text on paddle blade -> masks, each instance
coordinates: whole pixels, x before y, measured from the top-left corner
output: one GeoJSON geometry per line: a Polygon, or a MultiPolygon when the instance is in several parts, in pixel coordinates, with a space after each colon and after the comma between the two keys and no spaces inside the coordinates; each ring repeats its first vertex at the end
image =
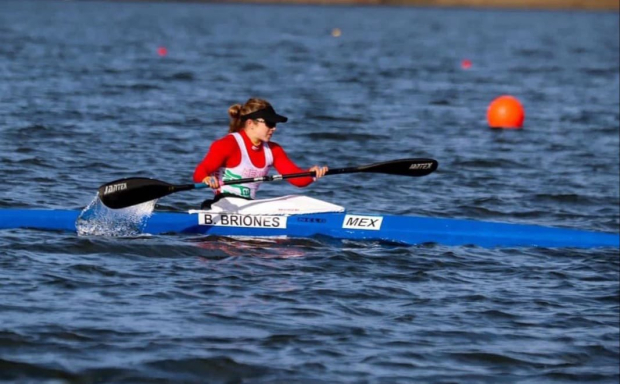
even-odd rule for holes
{"type": "Polygon", "coordinates": [[[433,165],[433,163],[429,163],[414,163],[410,165],[409,169],[412,170],[422,170],[431,169],[433,165]]]}
{"type": "Polygon", "coordinates": [[[105,187],[104,192],[103,194],[106,195],[117,192],[123,190],[127,189],[127,183],[119,183],[117,184],[109,185],[105,187]]]}

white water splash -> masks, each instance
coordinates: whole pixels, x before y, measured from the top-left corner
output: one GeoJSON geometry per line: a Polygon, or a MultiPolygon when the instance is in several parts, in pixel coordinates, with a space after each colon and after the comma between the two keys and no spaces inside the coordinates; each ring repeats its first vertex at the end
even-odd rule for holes
{"type": "Polygon", "coordinates": [[[79,236],[85,236],[89,235],[119,237],[135,236],[142,234],[148,219],[152,214],[157,200],[153,200],[148,202],[125,208],[119,209],[111,209],[107,207],[102,203],[97,195],[94,199],[80,214],[76,222],[77,232],[79,236]]]}

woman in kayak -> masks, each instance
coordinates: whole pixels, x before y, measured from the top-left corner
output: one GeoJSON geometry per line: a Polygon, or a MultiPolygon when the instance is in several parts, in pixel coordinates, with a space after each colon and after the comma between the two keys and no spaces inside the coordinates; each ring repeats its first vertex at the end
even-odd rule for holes
{"type": "MultiPolygon", "coordinates": [[[[228,111],[230,117],[229,134],[213,142],[202,162],[197,165],[193,176],[194,182],[203,182],[215,190],[215,198],[206,200],[201,204],[201,209],[207,209],[215,202],[224,197],[240,197],[248,199],[254,199],[260,183],[252,183],[233,185],[223,185],[223,181],[236,179],[266,176],[272,165],[280,174],[297,173],[307,171],[297,167],[288,157],[280,145],[270,141],[272,136],[276,130],[276,125],[288,121],[287,117],[279,115],[267,101],[256,98],[250,98],[244,105],[236,104],[230,107],[228,111]]],[[[316,177],[305,177],[286,179],[292,184],[298,187],[304,187],[326,174],[328,167],[315,165],[307,170],[316,172],[316,177]]]]}

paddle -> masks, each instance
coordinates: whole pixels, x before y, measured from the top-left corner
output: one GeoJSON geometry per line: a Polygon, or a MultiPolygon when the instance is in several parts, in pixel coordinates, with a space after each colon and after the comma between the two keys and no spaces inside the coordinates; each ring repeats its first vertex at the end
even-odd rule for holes
{"type": "MultiPolygon", "coordinates": [[[[209,186],[203,183],[175,185],[158,180],[147,178],[125,178],[110,182],[99,187],[99,197],[106,207],[116,209],[123,208],[160,198],[176,192],[205,188],[209,186]]],[[[437,160],[422,158],[413,158],[411,159],[403,159],[345,168],[330,169],[325,175],[330,175],[350,173],[379,173],[406,176],[418,177],[427,175],[437,170],[438,164],[437,160]]],[[[315,171],[297,173],[231,180],[224,181],[222,185],[227,185],[257,182],[273,181],[293,178],[315,176],[315,171]]]]}

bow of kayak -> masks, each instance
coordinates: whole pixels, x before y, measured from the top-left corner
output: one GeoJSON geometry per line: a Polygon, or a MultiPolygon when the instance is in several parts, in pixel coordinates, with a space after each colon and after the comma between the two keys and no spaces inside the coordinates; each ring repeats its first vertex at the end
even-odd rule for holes
{"type": "MultiPolygon", "coordinates": [[[[272,237],[302,237],[325,236],[341,239],[376,240],[413,245],[427,243],[436,243],[444,245],[476,245],[482,247],[512,247],[517,246],[590,248],[595,247],[620,247],[620,234],[528,225],[454,219],[385,215],[356,215],[343,212],[318,213],[294,215],[285,215],[222,213],[199,211],[192,213],[175,213],[157,212],[148,217],[143,233],[155,234],[174,233],[190,233],[227,236],[272,237]]],[[[27,228],[76,232],[76,222],[81,212],[77,210],[0,209],[0,229],[27,228]]]]}

